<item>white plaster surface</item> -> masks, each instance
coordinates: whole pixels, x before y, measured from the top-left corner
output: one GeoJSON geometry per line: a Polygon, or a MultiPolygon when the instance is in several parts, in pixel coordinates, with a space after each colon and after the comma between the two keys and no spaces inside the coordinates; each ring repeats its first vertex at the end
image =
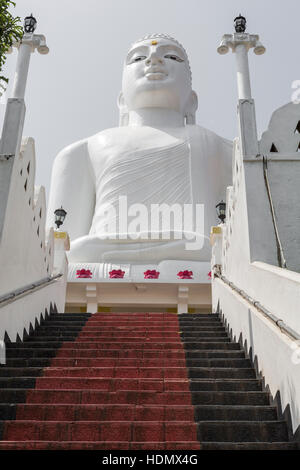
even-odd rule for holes
{"type": "MultiPolygon", "coordinates": [[[[67,147],[56,158],[53,168],[47,226],[53,225],[53,211],[62,205],[67,212],[64,228],[70,233],[71,243],[69,258],[70,263],[95,262],[136,264],[157,263],[164,260],[196,260],[209,263],[210,257],[209,236],[210,226],[216,223],[215,205],[225,196],[225,189],[231,180],[232,147],[230,142],[194,124],[194,116],[197,105],[197,97],[191,86],[190,69],[185,51],[176,41],[157,36],[154,46],[151,38],[135,43],[130,50],[124,65],[122,91],[119,101],[121,127],[109,129],[67,147]],[[175,227],[171,226],[171,237],[165,242],[160,238],[157,242],[143,237],[133,242],[129,227],[119,227],[109,233],[116,236],[116,240],[102,238],[114,221],[103,212],[108,205],[117,206],[119,196],[127,196],[128,206],[138,203],[144,204],[148,210],[152,204],[204,204],[204,229],[200,234],[204,241],[204,248],[192,251],[184,249],[186,240],[178,241],[173,239],[175,227]],[[169,56],[178,57],[173,60],[169,56]]],[[[189,231],[195,235],[197,230],[193,225],[189,231]]]]}
{"type": "MultiPolygon", "coordinates": [[[[222,234],[214,237],[212,264],[221,264],[222,274],[230,281],[300,335],[299,303],[300,299],[300,273],[277,267],[277,256],[273,225],[270,215],[270,209],[264,184],[262,159],[244,159],[237,140],[234,147],[233,174],[233,185],[227,189],[227,212],[226,223],[222,227],[222,234]]],[[[242,339],[252,351],[253,358],[257,358],[259,370],[262,374],[274,397],[279,390],[283,410],[289,405],[291,410],[294,432],[300,424],[300,371],[298,361],[295,362],[295,351],[299,346],[261,313],[216,277],[212,282],[213,311],[220,309],[234,337],[238,340],[242,334],[242,339]]],[[[295,159],[282,154],[268,161],[268,170],[270,177],[270,185],[282,243],[291,262],[296,267],[299,258],[295,243],[299,242],[299,232],[292,230],[297,227],[298,213],[297,183],[298,167],[295,159]]]]}

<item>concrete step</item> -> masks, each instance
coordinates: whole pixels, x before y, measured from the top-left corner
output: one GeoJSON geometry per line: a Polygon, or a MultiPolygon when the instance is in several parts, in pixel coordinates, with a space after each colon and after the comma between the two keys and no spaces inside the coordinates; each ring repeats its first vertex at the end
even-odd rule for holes
{"type": "Polygon", "coordinates": [[[299,450],[300,446],[298,443],[294,442],[234,442],[236,443],[228,442],[201,442],[201,450],[233,450],[231,451],[240,450],[246,450],[253,451],[257,450],[276,451],[299,450]]]}
{"type": "MultiPolygon", "coordinates": [[[[191,395],[190,391],[173,391],[165,392],[138,390],[119,390],[116,392],[111,392],[95,390],[78,390],[58,389],[60,390],[46,389],[39,390],[35,389],[30,390],[24,389],[0,389],[0,403],[23,403],[48,404],[102,404],[117,404],[154,405],[191,405],[191,395]]],[[[204,391],[208,397],[211,394],[204,391]]]]}
{"type": "Polygon", "coordinates": [[[254,369],[249,367],[241,368],[243,367],[218,367],[220,368],[214,367],[201,367],[197,368],[189,368],[188,375],[191,380],[204,379],[208,378],[215,379],[227,378],[230,379],[244,379],[248,378],[255,379],[256,375],[254,369]]]}
{"type": "Polygon", "coordinates": [[[179,333],[183,341],[197,341],[197,338],[214,337],[226,337],[227,339],[228,335],[227,332],[223,331],[209,330],[202,331],[201,329],[201,331],[183,332],[179,333]]]}
{"type": "Polygon", "coordinates": [[[195,419],[197,422],[204,421],[276,421],[278,418],[276,407],[268,406],[237,406],[215,405],[197,405],[195,408],[195,419]]]}
{"type": "Polygon", "coordinates": [[[249,359],[243,358],[214,358],[212,359],[199,359],[197,362],[197,367],[189,367],[190,377],[198,377],[197,372],[199,368],[207,367],[214,368],[252,368],[251,363],[249,359]]]}
{"type": "Polygon", "coordinates": [[[30,388],[34,388],[36,383],[36,379],[33,377],[0,377],[0,389],[21,388],[21,389],[30,388]]]}
{"type": "Polygon", "coordinates": [[[0,420],[13,419],[32,421],[124,421],[132,422],[137,421],[194,421],[194,410],[192,406],[172,405],[154,405],[144,406],[129,404],[106,404],[98,405],[78,404],[74,405],[48,404],[27,404],[12,405],[0,404],[0,420]]]}
{"type": "Polygon", "coordinates": [[[209,380],[205,379],[191,379],[190,382],[190,390],[193,391],[237,391],[241,392],[256,391],[262,391],[262,385],[260,381],[255,379],[242,379],[213,379],[209,380]]]}
{"type": "Polygon", "coordinates": [[[7,377],[34,377],[41,376],[43,372],[43,368],[39,367],[1,367],[0,370],[0,378],[7,377]]]}
{"type": "Polygon", "coordinates": [[[199,362],[200,359],[245,359],[245,352],[241,350],[211,350],[205,351],[199,351],[197,357],[198,358],[186,358],[186,364],[188,368],[198,367],[200,363],[199,362]]]}
{"type": "Polygon", "coordinates": [[[51,451],[55,450],[59,451],[61,450],[66,451],[79,450],[94,451],[99,450],[106,451],[117,450],[121,451],[128,450],[134,451],[139,450],[152,450],[156,451],[169,450],[200,450],[201,446],[198,441],[180,442],[176,441],[152,442],[146,441],[142,442],[115,441],[67,441],[60,442],[56,441],[37,441],[32,440],[28,441],[0,441],[0,450],[46,450],[51,451]]]}
{"type": "Polygon", "coordinates": [[[264,442],[279,442],[288,441],[287,425],[285,421],[225,421],[208,421],[198,422],[198,440],[201,442],[205,441],[206,442],[212,441],[213,442],[255,442],[259,441],[264,442]]]}
{"type": "Polygon", "coordinates": [[[257,391],[250,392],[228,391],[195,391],[191,392],[192,396],[192,403],[195,405],[270,405],[270,401],[269,394],[265,392],[257,391]]]}
{"type": "Polygon", "coordinates": [[[196,435],[197,427],[196,423],[189,421],[136,421],[132,422],[124,421],[77,421],[73,422],[63,421],[17,421],[0,422],[0,437],[2,434],[2,439],[8,441],[14,441],[21,440],[25,437],[27,441],[36,440],[49,442],[55,439],[61,442],[70,440],[77,441],[84,437],[88,441],[113,441],[118,442],[122,440],[129,442],[134,441],[138,441],[142,442],[150,438],[154,442],[165,442],[184,441],[188,443],[196,441],[196,435]]]}
{"type": "MultiPolygon", "coordinates": [[[[203,350],[209,351],[222,350],[233,350],[240,351],[241,349],[239,344],[237,343],[225,342],[221,342],[217,341],[219,342],[207,342],[197,343],[195,349],[187,348],[185,348],[185,352],[187,358],[192,358],[194,359],[199,357],[198,354],[203,352],[203,350]]],[[[184,346],[185,347],[185,343],[184,346]]]]}

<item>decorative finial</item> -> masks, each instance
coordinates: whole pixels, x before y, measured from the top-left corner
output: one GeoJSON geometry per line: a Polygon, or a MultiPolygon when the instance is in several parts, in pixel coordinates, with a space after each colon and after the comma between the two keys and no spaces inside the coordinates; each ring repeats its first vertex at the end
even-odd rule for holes
{"type": "Polygon", "coordinates": [[[32,12],[31,15],[26,17],[24,21],[24,29],[27,34],[31,34],[34,33],[35,30],[37,25],[37,21],[36,18],[33,17],[32,12]]]}
{"type": "Polygon", "coordinates": [[[244,33],[246,29],[246,18],[239,14],[239,16],[234,19],[234,23],[235,31],[238,33],[244,33]]]}

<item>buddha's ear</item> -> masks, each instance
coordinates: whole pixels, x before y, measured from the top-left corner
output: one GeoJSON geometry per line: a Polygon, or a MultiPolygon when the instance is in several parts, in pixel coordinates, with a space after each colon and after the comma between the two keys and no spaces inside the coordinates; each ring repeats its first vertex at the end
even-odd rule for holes
{"type": "Polygon", "coordinates": [[[125,103],[123,92],[121,91],[119,95],[117,105],[118,103],[119,111],[119,126],[121,127],[128,126],[129,118],[129,114],[127,106],[125,103]]]}
{"type": "Polygon", "coordinates": [[[192,90],[188,99],[186,109],[185,116],[186,120],[186,124],[195,124],[196,120],[195,117],[196,111],[198,107],[198,98],[196,92],[192,90]]]}

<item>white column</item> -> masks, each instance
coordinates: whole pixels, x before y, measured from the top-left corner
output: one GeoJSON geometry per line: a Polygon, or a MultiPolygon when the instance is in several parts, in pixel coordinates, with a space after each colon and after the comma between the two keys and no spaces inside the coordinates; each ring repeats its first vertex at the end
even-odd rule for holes
{"type": "Polygon", "coordinates": [[[189,292],[189,288],[186,286],[179,286],[178,289],[177,311],[178,314],[184,313],[188,313],[188,304],[189,292]]]}
{"type": "Polygon", "coordinates": [[[97,288],[96,284],[87,284],[86,287],[87,308],[87,313],[93,313],[91,314],[97,313],[98,309],[97,292],[97,288]]]}
{"type": "Polygon", "coordinates": [[[248,59],[248,52],[247,48],[245,44],[238,44],[235,49],[236,56],[237,72],[238,96],[240,100],[247,99],[251,99],[251,92],[250,77],[248,59]]]}
{"type": "Polygon", "coordinates": [[[12,98],[24,99],[27,80],[30,60],[30,56],[32,51],[32,45],[25,43],[21,43],[19,49],[16,69],[12,93],[12,98]]]}

